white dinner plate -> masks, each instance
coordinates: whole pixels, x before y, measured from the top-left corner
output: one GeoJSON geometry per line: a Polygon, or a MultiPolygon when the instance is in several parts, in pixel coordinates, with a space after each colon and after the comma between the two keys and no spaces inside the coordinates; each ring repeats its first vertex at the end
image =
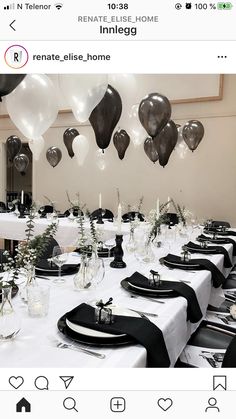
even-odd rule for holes
{"type": "MultiPolygon", "coordinates": [[[[119,336],[119,337],[126,336],[126,334],[122,334],[116,335],[99,331],[75,324],[66,319],[66,323],[69,328],[75,332],[83,335],[86,336],[98,338],[113,338],[119,336]]],[[[125,308],[116,306],[111,306],[112,310],[112,313],[115,315],[125,316],[134,317],[138,318],[142,316],[135,312],[125,308]]]]}
{"type": "Polygon", "coordinates": [[[145,288],[134,285],[129,282],[128,281],[128,285],[132,288],[142,291],[149,292],[149,291],[155,293],[155,294],[160,293],[171,293],[174,291],[171,289],[166,289],[168,290],[160,289],[153,289],[145,288]]]}

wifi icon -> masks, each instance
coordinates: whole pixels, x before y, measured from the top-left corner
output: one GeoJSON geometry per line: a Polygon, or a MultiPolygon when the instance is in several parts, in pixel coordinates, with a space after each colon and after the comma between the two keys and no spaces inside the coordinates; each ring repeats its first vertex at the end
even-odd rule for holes
{"type": "Polygon", "coordinates": [[[57,9],[58,10],[60,10],[62,8],[63,4],[61,3],[56,3],[55,6],[57,9]]]}

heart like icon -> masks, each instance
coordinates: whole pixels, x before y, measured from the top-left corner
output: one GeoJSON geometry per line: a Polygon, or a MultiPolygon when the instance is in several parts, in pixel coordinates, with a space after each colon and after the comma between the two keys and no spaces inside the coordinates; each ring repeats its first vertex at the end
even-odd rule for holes
{"type": "Polygon", "coordinates": [[[166,398],[162,398],[158,399],[157,403],[160,408],[164,411],[167,411],[173,404],[173,403],[172,399],[168,398],[164,399],[166,398]]]}
{"type": "Polygon", "coordinates": [[[21,387],[23,385],[24,381],[23,377],[21,376],[16,376],[18,377],[12,376],[9,378],[9,382],[11,386],[15,389],[17,389],[21,387]]]}

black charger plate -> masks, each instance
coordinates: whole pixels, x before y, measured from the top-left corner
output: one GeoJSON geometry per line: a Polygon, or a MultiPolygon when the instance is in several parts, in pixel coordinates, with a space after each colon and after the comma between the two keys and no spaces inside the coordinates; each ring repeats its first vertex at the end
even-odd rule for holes
{"type": "Polygon", "coordinates": [[[174,291],[169,289],[167,293],[166,290],[161,290],[156,293],[150,290],[145,290],[147,291],[141,290],[140,290],[129,285],[128,279],[124,279],[120,283],[122,287],[123,288],[127,291],[133,294],[138,294],[136,295],[144,296],[152,298],[159,298],[157,299],[164,298],[173,298],[178,296],[178,294],[174,291]]]}
{"type": "Polygon", "coordinates": [[[118,346],[123,345],[136,344],[137,343],[134,338],[133,338],[128,335],[123,336],[119,336],[112,338],[101,338],[88,336],[75,332],[68,327],[66,323],[66,315],[63,315],[58,321],[57,325],[58,329],[62,334],[68,338],[69,338],[76,342],[83,344],[94,346],[118,346]]]}

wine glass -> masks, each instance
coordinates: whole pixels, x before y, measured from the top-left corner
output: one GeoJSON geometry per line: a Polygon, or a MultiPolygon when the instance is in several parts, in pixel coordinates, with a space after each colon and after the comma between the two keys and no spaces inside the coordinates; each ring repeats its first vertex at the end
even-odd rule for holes
{"type": "Polygon", "coordinates": [[[54,246],[52,256],[52,262],[59,268],[58,271],[58,278],[57,278],[52,282],[59,284],[64,283],[65,281],[61,276],[61,269],[62,267],[66,262],[68,258],[68,256],[67,249],[63,247],[59,246],[54,246]]]}
{"type": "Polygon", "coordinates": [[[11,202],[8,202],[8,207],[10,211],[11,212],[14,206],[15,205],[11,202]]]}

